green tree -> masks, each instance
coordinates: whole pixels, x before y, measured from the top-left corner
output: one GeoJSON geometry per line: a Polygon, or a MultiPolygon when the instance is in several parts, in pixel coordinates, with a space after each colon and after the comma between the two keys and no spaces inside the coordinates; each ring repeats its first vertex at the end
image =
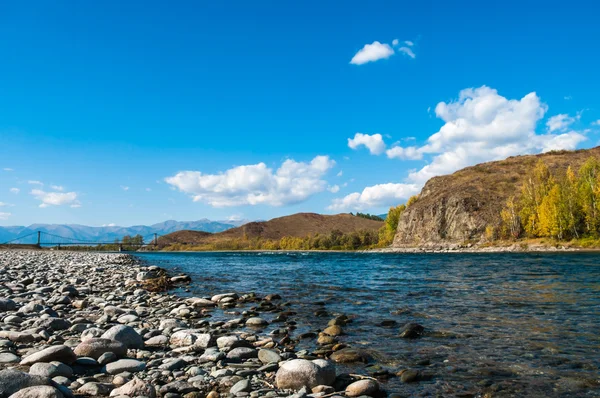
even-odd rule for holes
{"type": "Polygon", "coordinates": [[[580,167],[578,174],[578,195],[586,231],[589,235],[597,235],[600,225],[599,196],[599,187],[598,181],[600,173],[600,163],[596,157],[591,157],[580,167]]]}

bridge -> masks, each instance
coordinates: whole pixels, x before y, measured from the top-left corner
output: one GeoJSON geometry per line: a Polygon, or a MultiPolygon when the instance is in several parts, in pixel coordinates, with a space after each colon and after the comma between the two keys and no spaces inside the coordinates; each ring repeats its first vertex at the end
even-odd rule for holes
{"type": "Polygon", "coordinates": [[[66,247],[84,247],[107,246],[118,247],[120,251],[132,248],[138,249],[142,247],[148,247],[150,246],[157,247],[159,235],[155,233],[134,240],[132,236],[132,241],[116,240],[111,242],[101,241],[85,240],[61,236],[42,231],[36,231],[13,239],[6,242],[0,243],[0,247],[12,247],[16,248],[35,247],[39,248],[48,247],[59,249],[66,247]]]}

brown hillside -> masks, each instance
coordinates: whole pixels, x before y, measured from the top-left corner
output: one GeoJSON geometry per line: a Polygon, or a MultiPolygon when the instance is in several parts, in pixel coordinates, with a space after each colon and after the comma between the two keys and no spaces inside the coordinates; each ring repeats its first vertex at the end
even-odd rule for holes
{"type": "Polygon", "coordinates": [[[159,239],[159,244],[182,243],[206,243],[224,240],[247,238],[251,239],[259,237],[263,239],[278,240],[284,237],[296,237],[303,238],[310,235],[321,234],[327,234],[336,229],[346,233],[362,230],[378,230],[384,222],[366,219],[349,214],[327,215],[322,215],[314,213],[298,213],[293,215],[275,218],[268,221],[256,222],[251,222],[244,225],[215,234],[193,231],[179,231],[164,236],[159,239]]]}
{"type": "Polygon", "coordinates": [[[488,225],[497,225],[500,220],[500,212],[510,196],[519,197],[524,178],[541,158],[552,171],[560,172],[571,166],[576,169],[591,156],[600,157],[600,146],[587,150],[550,152],[545,154],[511,157],[501,161],[489,162],[466,168],[449,175],[431,178],[425,185],[417,201],[404,212],[400,219],[393,247],[420,246],[448,246],[468,240],[480,240],[483,236],[485,229],[488,225]]]}

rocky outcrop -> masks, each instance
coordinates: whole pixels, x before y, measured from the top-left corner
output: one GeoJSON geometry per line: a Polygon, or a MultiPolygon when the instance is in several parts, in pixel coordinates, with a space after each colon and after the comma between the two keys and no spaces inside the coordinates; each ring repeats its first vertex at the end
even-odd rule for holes
{"type": "Polygon", "coordinates": [[[513,157],[504,160],[486,163],[466,168],[449,175],[431,178],[425,185],[416,202],[410,205],[401,216],[392,248],[418,247],[429,249],[444,248],[483,243],[487,226],[498,226],[500,222],[500,213],[506,202],[512,196],[519,197],[524,178],[539,160],[543,160],[551,170],[559,171],[564,170],[570,165],[576,169],[591,156],[600,157],[600,146],[587,150],[550,152],[544,154],[513,157]]]}

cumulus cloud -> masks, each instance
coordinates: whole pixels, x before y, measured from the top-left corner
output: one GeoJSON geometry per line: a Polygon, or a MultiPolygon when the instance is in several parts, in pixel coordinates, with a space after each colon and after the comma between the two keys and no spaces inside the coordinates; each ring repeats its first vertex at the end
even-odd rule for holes
{"type": "Polygon", "coordinates": [[[353,57],[349,63],[356,65],[361,65],[366,63],[388,58],[394,54],[394,50],[387,44],[375,41],[371,44],[365,44],[353,57]]]}
{"type": "Polygon", "coordinates": [[[34,180],[30,180],[29,179],[28,184],[35,185],[43,186],[44,184],[40,181],[34,180]]]}
{"type": "Polygon", "coordinates": [[[11,207],[15,205],[8,203],[4,202],[0,202],[0,207],[11,207]]]}
{"type": "Polygon", "coordinates": [[[352,193],[342,198],[334,199],[328,209],[335,211],[343,211],[351,209],[359,211],[376,207],[381,207],[400,203],[415,194],[419,192],[420,187],[415,184],[393,183],[388,183],[367,187],[361,192],[352,193]]]}
{"type": "Polygon", "coordinates": [[[600,126],[600,119],[594,122],[592,122],[592,125],[599,126],[600,126]]]}
{"type": "Polygon", "coordinates": [[[559,131],[563,131],[567,130],[569,126],[575,122],[576,118],[570,116],[566,114],[560,114],[549,118],[546,124],[547,128],[549,132],[559,131]]]}
{"type": "Polygon", "coordinates": [[[7,212],[0,212],[0,220],[7,220],[12,214],[13,213],[7,212]]]}
{"type": "Polygon", "coordinates": [[[20,189],[15,187],[11,188],[10,187],[9,191],[14,194],[18,194],[20,191],[20,189]]]}
{"type": "Polygon", "coordinates": [[[360,133],[356,133],[354,138],[348,138],[348,147],[357,150],[360,146],[364,146],[369,149],[370,153],[376,155],[383,153],[385,151],[386,145],[381,134],[374,134],[372,135],[360,133]]]}
{"type": "Polygon", "coordinates": [[[68,205],[71,207],[79,207],[81,206],[77,198],[77,192],[47,192],[40,189],[35,189],[30,192],[35,198],[41,201],[39,207],[44,208],[51,206],[55,206],[68,205]]]}
{"type": "MultiPolygon", "coordinates": [[[[377,41],[375,41],[371,44],[364,45],[353,57],[350,62],[350,64],[358,65],[362,65],[369,62],[374,62],[383,59],[387,59],[396,53],[394,47],[400,46],[400,42],[398,39],[394,39],[391,45],[377,41]]],[[[398,48],[398,51],[414,59],[416,56],[413,50],[414,43],[411,41],[403,41],[404,45],[398,48]]]]}
{"type": "Polygon", "coordinates": [[[394,146],[386,151],[387,157],[391,159],[395,158],[411,160],[415,160],[422,159],[423,155],[421,151],[417,147],[413,146],[408,147],[394,146]]]}
{"type": "Polygon", "coordinates": [[[335,161],[326,156],[317,156],[309,162],[300,162],[290,159],[283,162],[279,168],[275,171],[263,163],[235,167],[218,174],[204,174],[199,171],[182,171],[173,176],[165,178],[166,182],[182,192],[192,195],[194,201],[203,202],[215,207],[264,204],[274,206],[278,206],[302,202],[311,196],[326,189],[328,184],[323,178],[328,171],[335,165],[335,161]]]}
{"type": "Polygon", "coordinates": [[[510,156],[562,149],[572,150],[587,139],[584,132],[569,130],[569,116],[554,120],[551,131],[541,134],[536,133],[537,124],[547,112],[547,105],[542,102],[535,92],[530,93],[519,99],[508,99],[498,94],[497,90],[484,86],[477,88],[470,88],[461,91],[457,100],[449,102],[439,102],[435,108],[435,115],[445,123],[438,131],[429,137],[424,145],[408,147],[395,146],[387,151],[388,158],[416,159],[427,156],[430,162],[420,169],[410,172],[402,184],[383,184],[365,188],[362,193],[352,193],[341,199],[335,199],[329,209],[338,210],[355,209],[362,210],[380,202],[381,206],[399,204],[397,198],[402,198],[415,186],[418,190],[432,177],[451,173],[459,169],[482,162],[503,159],[510,156]],[[386,191],[397,189],[399,194],[396,198],[390,194],[380,196],[381,200],[377,201],[372,200],[373,189],[377,192],[382,191],[381,185],[386,186],[386,191]]]}
{"type": "Polygon", "coordinates": [[[327,188],[328,191],[332,193],[336,193],[339,192],[340,188],[339,185],[332,185],[327,188]]]}

